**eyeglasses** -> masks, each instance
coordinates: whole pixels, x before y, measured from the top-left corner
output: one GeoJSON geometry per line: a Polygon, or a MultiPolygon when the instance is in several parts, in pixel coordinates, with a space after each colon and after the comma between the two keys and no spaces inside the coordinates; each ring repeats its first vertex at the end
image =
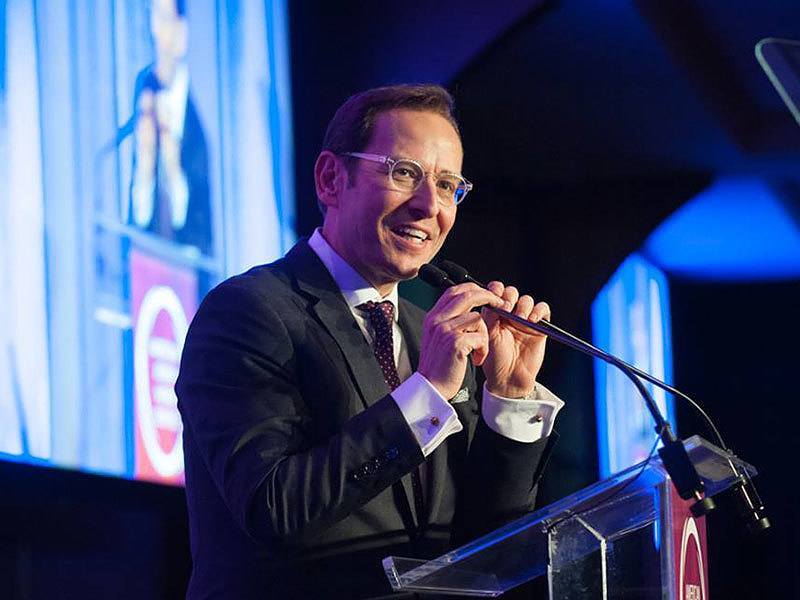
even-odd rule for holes
{"type": "Polygon", "coordinates": [[[473,190],[473,184],[464,179],[461,175],[444,171],[438,173],[425,171],[419,163],[410,159],[397,159],[387,156],[357,152],[346,152],[342,155],[387,165],[389,169],[388,174],[390,179],[396,188],[403,191],[414,191],[418,189],[426,175],[433,175],[436,185],[436,191],[440,202],[447,206],[460,204],[464,199],[469,191],[473,190]]]}

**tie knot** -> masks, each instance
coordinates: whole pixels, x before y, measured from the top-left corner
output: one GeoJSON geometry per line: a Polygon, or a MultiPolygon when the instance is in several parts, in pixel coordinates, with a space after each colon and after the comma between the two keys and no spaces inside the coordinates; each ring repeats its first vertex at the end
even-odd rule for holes
{"type": "Polygon", "coordinates": [[[371,301],[358,305],[356,308],[365,312],[369,317],[373,324],[379,323],[391,325],[394,317],[394,306],[392,302],[387,300],[378,303],[371,301]]]}

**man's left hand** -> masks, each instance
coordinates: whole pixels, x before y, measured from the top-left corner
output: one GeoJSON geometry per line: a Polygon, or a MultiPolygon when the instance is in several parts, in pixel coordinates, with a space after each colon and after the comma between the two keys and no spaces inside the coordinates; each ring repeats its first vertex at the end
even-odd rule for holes
{"type": "MultiPolygon", "coordinates": [[[[533,391],[536,384],[536,378],[544,360],[546,336],[538,332],[522,328],[490,311],[483,309],[482,314],[487,326],[489,337],[489,353],[482,367],[486,376],[487,388],[490,393],[507,398],[525,398],[533,391]]],[[[497,281],[493,281],[486,287],[505,301],[504,309],[518,316],[534,322],[544,319],[550,320],[550,308],[546,302],[535,303],[533,298],[528,295],[520,296],[516,288],[497,281]]]]}

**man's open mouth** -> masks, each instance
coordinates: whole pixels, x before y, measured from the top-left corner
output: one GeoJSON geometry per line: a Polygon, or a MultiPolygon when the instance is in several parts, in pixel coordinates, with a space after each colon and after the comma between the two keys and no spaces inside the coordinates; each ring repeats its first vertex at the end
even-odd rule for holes
{"type": "Polygon", "coordinates": [[[400,227],[392,228],[392,232],[399,236],[417,243],[421,244],[428,240],[429,236],[426,232],[419,229],[407,226],[402,226],[400,227]]]}

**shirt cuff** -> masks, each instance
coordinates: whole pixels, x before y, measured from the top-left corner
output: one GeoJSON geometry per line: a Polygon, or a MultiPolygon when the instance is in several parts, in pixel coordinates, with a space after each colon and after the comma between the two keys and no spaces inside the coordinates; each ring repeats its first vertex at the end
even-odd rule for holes
{"type": "Polygon", "coordinates": [[[552,431],[557,414],[565,403],[542,385],[538,383],[529,397],[518,399],[509,399],[490,393],[484,383],[482,410],[483,417],[487,425],[494,431],[503,436],[519,442],[530,443],[549,436],[552,431]]]}
{"type": "Polygon", "coordinates": [[[432,453],[450,434],[458,432],[463,428],[454,409],[450,404],[422,374],[416,372],[392,392],[392,396],[412,431],[425,457],[432,453]]]}

